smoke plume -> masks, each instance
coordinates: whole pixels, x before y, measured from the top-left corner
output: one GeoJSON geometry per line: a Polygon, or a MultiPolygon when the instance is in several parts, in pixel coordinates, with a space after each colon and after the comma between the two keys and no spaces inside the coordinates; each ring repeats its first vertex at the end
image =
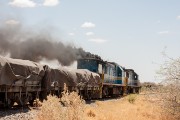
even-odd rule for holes
{"type": "Polygon", "coordinates": [[[81,48],[76,48],[75,46],[63,44],[61,41],[53,39],[49,32],[35,32],[32,30],[22,29],[22,27],[20,26],[10,26],[6,25],[4,26],[0,26],[0,54],[10,54],[10,57],[14,58],[31,60],[37,62],[45,58],[49,60],[57,59],[62,65],[66,66],[70,65],[76,60],[85,56],[86,52],[81,48]]]}

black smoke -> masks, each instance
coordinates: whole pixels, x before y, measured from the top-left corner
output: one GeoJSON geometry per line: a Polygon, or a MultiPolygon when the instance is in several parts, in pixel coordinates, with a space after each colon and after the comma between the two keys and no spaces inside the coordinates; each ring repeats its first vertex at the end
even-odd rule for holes
{"type": "Polygon", "coordinates": [[[69,44],[65,45],[64,43],[59,40],[53,38],[50,32],[45,31],[41,30],[39,31],[26,28],[26,29],[21,26],[10,26],[6,25],[2,26],[1,24],[0,29],[0,54],[9,54],[11,58],[25,59],[35,61],[37,62],[43,60],[41,59],[45,58],[49,60],[58,59],[59,63],[65,66],[71,65],[73,62],[80,58],[85,57],[86,53],[82,48],[78,48],[74,46],[69,44]]]}

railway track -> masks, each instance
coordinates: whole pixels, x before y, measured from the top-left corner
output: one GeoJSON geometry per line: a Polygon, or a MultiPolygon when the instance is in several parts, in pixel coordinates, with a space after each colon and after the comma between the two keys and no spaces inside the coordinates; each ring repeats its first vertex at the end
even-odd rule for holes
{"type": "Polygon", "coordinates": [[[26,106],[25,107],[21,107],[17,105],[14,105],[13,108],[9,109],[5,108],[1,108],[0,111],[0,120],[29,120],[33,119],[36,115],[37,114],[37,110],[33,110],[33,112],[30,107],[26,106]]]}

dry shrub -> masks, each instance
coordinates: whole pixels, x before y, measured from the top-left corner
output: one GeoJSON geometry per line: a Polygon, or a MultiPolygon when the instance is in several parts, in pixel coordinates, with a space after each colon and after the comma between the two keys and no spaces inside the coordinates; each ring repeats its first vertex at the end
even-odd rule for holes
{"type": "Polygon", "coordinates": [[[90,117],[95,117],[97,115],[91,110],[90,109],[88,113],[87,111],[87,116],[90,117]]]}
{"type": "Polygon", "coordinates": [[[57,120],[62,118],[64,116],[62,115],[63,109],[60,103],[58,98],[54,96],[51,96],[51,95],[47,97],[47,100],[43,101],[42,106],[40,109],[39,114],[38,112],[37,119],[40,120],[57,120]]]}
{"type": "Polygon", "coordinates": [[[84,102],[77,93],[73,92],[72,93],[68,93],[68,91],[64,92],[63,91],[62,98],[58,98],[55,96],[51,96],[51,95],[47,97],[47,100],[42,103],[42,107],[41,107],[39,112],[37,116],[37,119],[40,120],[84,120],[84,102]]]}
{"type": "Polygon", "coordinates": [[[62,94],[62,98],[60,100],[63,105],[66,109],[65,108],[65,113],[68,119],[66,120],[82,120],[84,119],[84,115],[85,103],[83,99],[81,99],[81,97],[75,92],[70,92],[72,93],[67,92],[63,92],[62,94]]]}
{"type": "Polygon", "coordinates": [[[33,107],[41,107],[42,106],[42,102],[38,99],[36,99],[33,103],[33,107]]]}
{"type": "MultiPolygon", "coordinates": [[[[168,93],[164,92],[161,92],[165,90],[162,89],[162,85],[161,88],[161,90],[156,90],[156,92],[153,91],[153,92],[150,90],[147,91],[146,94],[143,94],[145,99],[145,101],[149,102],[152,106],[155,106],[160,109],[159,112],[160,113],[159,118],[161,120],[175,120],[179,117],[177,115],[179,114],[172,114],[170,111],[173,109],[171,108],[166,106],[170,105],[170,103],[167,103],[168,93]],[[171,109],[168,109],[166,108],[170,108],[171,109]]],[[[171,100],[170,102],[172,102],[171,100]]]]}
{"type": "Polygon", "coordinates": [[[134,94],[130,94],[129,96],[128,94],[128,99],[129,103],[133,103],[132,104],[134,103],[136,99],[136,95],[134,94]]]}
{"type": "Polygon", "coordinates": [[[179,91],[180,89],[175,87],[171,85],[163,87],[167,90],[161,90],[161,95],[160,93],[161,100],[162,102],[161,107],[170,114],[172,115],[178,120],[180,119],[180,93],[179,91]]]}
{"type": "Polygon", "coordinates": [[[162,79],[162,83],[161,81],[162,86],[160,90],[158,91],[161,98],[162,104],[163,109],[170,114],[171,114],[178,120],[180,119],[180,86],[180,57],[176,59],[170,58],[168,56],[168,61],[161,65],[160,70],[158,72],[160,79],[162,79]]]}

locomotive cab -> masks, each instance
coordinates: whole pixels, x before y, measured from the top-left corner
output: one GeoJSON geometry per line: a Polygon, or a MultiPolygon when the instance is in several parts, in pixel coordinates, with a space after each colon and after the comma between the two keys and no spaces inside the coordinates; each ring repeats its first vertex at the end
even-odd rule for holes
{"type": "Polygon", "coordinates": [[[127,72],[129,76],[128,79],[128,93],[138,93],[139,91],[140,86],[139,83],[139,78],[137,73],[133,71],[135,70],[131,69],[126,69],[127,72]]]}
{"type": "Polygon", "coordinates": [[[77,63],[77,69],[88,69],[89,71],[101,74],[103,73],[103,66],[101,61],[100,60],[92,59],[79,59],[77,63]]]}

